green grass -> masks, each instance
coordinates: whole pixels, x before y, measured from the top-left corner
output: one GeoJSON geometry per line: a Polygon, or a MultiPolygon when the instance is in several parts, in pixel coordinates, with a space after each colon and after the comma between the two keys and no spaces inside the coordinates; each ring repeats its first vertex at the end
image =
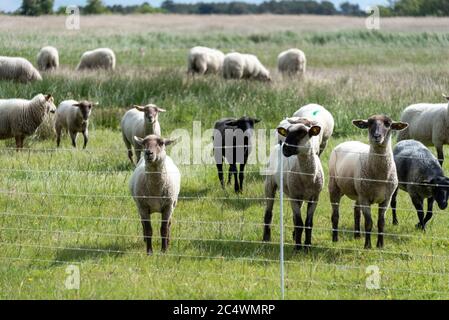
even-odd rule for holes
{"type": "MultiPolygon", "coordinates": [[[[41,82],[28,85],[4,82],[0,86],[0,97],[30,97],[41,92],[52,92],[57,101],[73,98],[97,100],[100,104],[93,112],[90,133],[91,137],[87,150],[72,150],[66,136],[61,150],[53,150],[55,143],[31,138],[26,141],[27,150],[17,153],[11,149],[13,141],[2,142],[0,152],[0,299],[30,298],[85,299],[95,298],[190,299],[279,299],[279,201],[274,208],[273,244],[261,244],[264,206],[263,195],[263,178],[258,172],[262,164],[248,166],[244,194],[235,195],[230,186],[223,192],[219,186],[214,165],[180,165],[182,180],[180,200],[174,214],[171,246],[167,254],[159,254],[159,215],[154,215],[155,256],[146,257],[137,210],[129,194],[128,183],[132,168],[127,159],[119,128],[120,117],[131,105],[152,101],[169,111],[159,117],[164,135],[183,128],[191,135],[194,121],[201,121],[202,130],[210,129],[217,118],[247,114],[263,119],[258,128],[273,129],[282,117],[293,113],[301,105],[312,102],[322,104],[331,111],[336,121],[335,134],[322,158],[325,173],[330,152],[338,143],[353,139],[366,141],[365,133],[350,125],[353,118],[365,118],[376,113],[386,113],[397,119],[405,105],[419,101],[441,101],[440,96],[449,86],[448,57],[449,33],[371,33],[360,31],[298,33],[290,32],[242,35],[235,33],[188,34],[166,33],[115,34],[107,38],[93,32],[80,34],[69,41],[64,34],[50,33],[46,41],[60,48],[62,69],[41,82]],[[214,76],[190,79],[185,74],[186,48],[199,43],[210,46],[254,52],[274,71],[275,59],[281,49],[298,45],[308,54],[309,72],[305,82],[283,80],[277,73],[273,83],[226,81],[214,76]],[[109,46],[117,51],[119,69],[114,73],[85,73],[78,75],[72,71],[82,50],[96,46],[109,46]],[[64,285],[68,263],[80,266],[81,290],[67,290],[64,285]],[[148,49],[143,58],[137,53],[140,47],[148,49]]],[[[398,202],[400,226],[392,226],[390,209],[387,214],[386,233],[385,250],[363,250],[363,240],[354,240],[350,232],[343,232],[338,243],[331,242],[329,197],[326,188],[322,193],[314,219],[313,248],[309,254],[293,252],[291,235],[292,215],[289,203],[285,202],[287,299],[408,299],[449,298],[447,287],[448,278],[449,216],[443,212],[437,212],[424,233],[415,229],[417,218],[408,196],[401,191],[398,202]],[[380,266],[382,290],[365,289],[366,269],[370,264],[380,266]]],[[[1,33],[0,50],[6,55],[22,55],[33,60],[42,41],[31,31],[14,34],[1,33]]],[[[353,229],[351,201],[344,199],[341,211],[341,228],[349,231],[353,229]]]]}

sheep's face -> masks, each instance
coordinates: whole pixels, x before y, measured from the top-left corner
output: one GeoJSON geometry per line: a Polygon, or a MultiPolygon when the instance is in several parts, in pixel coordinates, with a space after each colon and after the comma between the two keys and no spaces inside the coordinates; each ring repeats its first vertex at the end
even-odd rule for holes
{"type": "Polygon", "coordinates": [[[390,140],[392,130],[400,131],[408,127],[407,123],[400,122],[396,122],[387,116],[383,115],[374,115],[366,120],[353,120],[354,125],[361,129],[368,129],[369,139],[371,145],[382,147],[386,147],[390,140]]]}
{"type": "Polygon", "coordinates": [[[153,104],[149,104],[145,106],[135,106],[133,107],[139,111],[144,113],[144,116],[147,121],[152,124],[156,122],[158,118],[158,113],[162,112],[166,112],[166,110],[159,107],[153,104]]]}
{"type": "Polygon", "coordinates": [[[268,71],[264,72],[259,73],[258,78],[258,79],[262,81],[271,82],[272,80],[272,79],[268,71]]]}
{"type": "Polygon", "coordinates": [[[83,101],[73,105],[74,107],[78,107],[79,109],[80,114],[83,120],[83,123],[87,123],[88,120],[92,110],[93,106],[98,105],[88,101],[83,101]]]}
{"type": "Polygon", "coordinates": [[[54,103],[54,97],[53,99],[52,95],[49,94],[45,96],[46,104],[45,106],[46,108],[45,112],[48,113],[55,113],[56,111],[56,107],[54,103]]]}
{"type": "Polygon", "coordinates": [[[435,178],[430,180],[428,183],[436,186],[433,187],[433,197],[437,203],[440,209],[442,210],[446,209],[448,205],[449,189],[449,178],[445,177],[437,177],[435,178]]]}
{"type": "Polygon", "coordinates": [[[311,137],[318,136],[321,131],[321,127],[317,125],[314,121],[311,121],[305,118],[291,118],[287,120],[292,124],[288,128],[280,127],[277,128],[277,131],[280,135],[285,137],[285,140],[282,151],[285,157],[289,157],[294,155],[303,154],[305,155],[310,153],[312,147],[311,142],[311,137]]]}
{"type": "Polygon", "coordinates": [[[164,161],[166,156],[165,146],[171,144],[175,140],[165,139],[157,135],[149,135],[144,138],[140,138],[135,136],[134,137],[135,142],[143,149],[144,153],[144,158],[146,163],[156,163],[164,161]]]}

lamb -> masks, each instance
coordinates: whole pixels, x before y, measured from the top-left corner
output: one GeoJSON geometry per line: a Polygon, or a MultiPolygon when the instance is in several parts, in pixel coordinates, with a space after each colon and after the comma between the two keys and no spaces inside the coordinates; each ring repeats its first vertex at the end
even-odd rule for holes
{"type": "MultiPolygon", "coordinates": [[[[408,193],[417,211],[419,222],[415,227],[425,230],[426,223],[430,220],[433,214],[433,204],[435,200],[441,210],[447,209],[449,192],[449,178],[445,176],[439,162],[423,144],[414,140],[403,140],[394,147],[393,152],[399,183],[399,188],[408,193]],[[427,212],[424,218],[423,203],[427,197],[427,212]]],[[[396,200],[398,189],[396,189],[391,201],[393,216],[393,224],[398,224],[396,213],[396,200]]]]}
{"type": "MultiPolygon", "coordinates": [[[[302,248],[301,241],[303,229],[305,229],[305,244],[304,249],[307,250],[311,247],[311,242],[313,222],[313,217],[319,198],[320,193],[323,188],[324,182],[324,172],[318,154],[320,146],[319,135],[322,129],[316,121],[305,118],[296,118],[287,129],[283,127],[278,127],[277,130],[280,135],[285,137],[285,142],[282,146],[282,151],[284,159],[282,172],[284,177],[283,181],[285,194],[290,198],[293,214],[294,227],[293,238],[295,242],[295,249],[298,250],[302,248]],[[303,202],[307,202],[307,212],[304,226],[301,216],[301,209],[303,202]]],[[[280,185],[280,174],[278,166],[278,157],[280,147],[278,144],[270,155],[269,167],[274,168],[273,174],[267,176],[265,180],[265,187],[266,207],[264,219],[264,228],[263,241],[271,241],[271,231],[272,213],[275,194],[280,185]]]]}
{"type": "Polygon", "coordinates": [[[234,189],[236,193],[243,191],[244,169],[252,149],[252,140],[254,128],[254,125],[261,120],[245,116],[238,119],[232,118],[224,118],[215,122],[213,139],[214,153],[214,157],[216,164],[219,178],[222,188],[224,188],[223,169],[223,158],[226,159],[230,166],[228,177],[228,185],[231,181],[231,175],[234,175],[234,189]],[[237,164],[240,164],[240,172],[238,173],[237,164]],[[237,180],[237,173],[239,177],[237,180]]]}
{"type": "Polygon", "coordinates": [[[280,53],[278,56],[278,69],[282,74],[290,76],[294,76],[298,75],[300,76],[304,76],[306,69],[306,57],[303,51],[296,49],[290,49],[280,53]]]}
{"type": "Polygon", "coordinates": [[[40,74],[29,61],[23,58],[17,57],[10,57],[0,56],[0,80],[11,80],[26,83],[34,81],[41,81],[42,79],[40,74]]]}
{"type": "Polygon", "coordinates": [[[378,221],[378,230],[377,247],[382,249],[384,242],[383,236],[384,228],[385,214],[393,194],[398,184],[398,179],[391,144],[391,134],[393,130],[402,130],[407,127],[407,123],[395,122],[390,118],[384,115],[373,115],[367,120],[353,120],[353,124],[361,129],[368,129],[369,145],[356,141],[352,141],[341,143],[332,151],[329,162],[329,190],[332,212],[333,242],[338,241],[339,204],[343,194],[355,201],[354,215],[355,229],[354,237],[360,238],[360,218],[362,210],[365,220],[365,248],[371,248],[371,240],[372,222],[370,206],[375,203],[379,204],[378,221]]]}
{"type": "Polygon", "coordinates": [[[152,231],[150,215],[155,212],[161,212],[162,216],[161,228],[162,252],[164,252],[168,249],[170,238],[171,217],[176,206],[180,189],[181,176],[177,167],[171,158],[166,154],[165,147],[175,141],[173,140],[164,139],[157,135],[152,134],[142,138],[134,136],[135,141],[144,151],[144,157],[140,160],[131,177],[129,185],[132,196],[135,202],[140,215],[143,228],[144,241],[146,242],[146,254],[152,255],[152,231]]]}
{"type": "Polygon", "coordinates": [[[116,58],[114,53],[111,49],[107,48],[100,48],[92,51],[88,51],[83,54],[80,62],[76,68],[76,70],[99,69],[114,70],[116,66],[116,58]]]}
{"type": "Polygon", "coordinates": [[[271,81],[270,73],[262,64],[256,56],[251,54],[242,54],[235,52],[227,54],[224,58],[223,67],[223,75],[225,79],[254,79],[264,81],[271,81]]]}
{"type": "Polygon", "coordinates": [[[145,106],[139,106],[135,105],[134,108],[126,112],[121,121],[121,125],[122,137],[128,151],[128,159],[134,164],[132,148],[133,145],[136,156],[136,164],[138,163],[141,154],[141,150],[133,138],[134,136],[143,137],[152,134],[161,135],[160,125],[158,119],[158,114],[161,112],[165,112],[167,111],[153,104],[149,104],[145,106]]]}
{"type": "Polygon", "coordinates": [[[46,46],[41,49],[38,55],[37,60],[38,69],[41,71],[49,71],[56,70],[59,66],[59,57],[58,50],[55,48],[50,46],[46,46]]]}
{"type": "Polygon", "coordinates": [[[204,47],[197,46],[190,49],[188,57],[188,73],[191,74],[197,73],[201,75],[208,73],[217,73],[221,71],[223,66],[224,56],[223,52],[215,49],[204,47]]]}
{"type": "MultiPolygon", "coordinates": [[[[407,129],[398,134],[398,141],[409,139],[417,140],[427,146],[435,146],[440,165],[442,165],[444,161],[443,145],[449,143],[449,111],[448,104],[437,104],[421,103],[408,106],[401,114],[401,121],[407,122],[409,126],[407,129]]],[[[449,96],[443,95],[444,98],[449,101],[449,96]]]]}
{"type": "Polygon", "coordinates": [[[88,141],[88,129],[89,119],[92,109],[96,104],[89,101],[83,101],[79,102],[74,100],[68,100],[61,102],[56,111],[56,116],[55,125],[57,140],[57,148],[60,144],[62,130],[67,131],[70,135],[72,143],[72,146],[76,148],[76,139],[79,132],[83,134],[84,140],[83,149],[86,148],[88,141]]]}
{"type": "Polygon", "coordinates": [[[50,95],[39,94],[30,100],[20,99],[12,99],[0,100],[0,139],[4,139],[15,138],[17,150],[23,147],[23,142],[26,137],[32,135],[41,124],[49,112],[54,113],[56,109],[53,97],[50,95]]]}

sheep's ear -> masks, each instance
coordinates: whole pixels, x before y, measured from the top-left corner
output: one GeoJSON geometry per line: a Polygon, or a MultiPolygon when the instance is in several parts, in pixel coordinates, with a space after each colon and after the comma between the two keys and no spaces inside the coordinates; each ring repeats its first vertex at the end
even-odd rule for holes
{"type": "Polygon", "coordinates": [[[445,99],[449,101],[449,96],[443,93],[442,95],[445,99]]]}
{"type": "Polygon", "coordinates": [[[50,101],[52,99],[52,95],[51,94],[47,94],[45,97],[46,101],[50,101]]]}
{"type": "Polygon", "coordinates": [[[261,120],[259,119],[254,119],[254,122],[255,124],[261,122],[261,120]]]}
{"type": "Polygon", "coordinates": [[[165,144],[166,146],[177,142],[177,139],[163,139],[164,146],[165,144]]]}
{"type": "Polygon", "coordinates": [[[238,122],[237,120],[229,120],[225,122],[225,125],[230,126],[237,126],[238,122]]]}
{"type": "Polygon", "coordinates": [[[162,108],[156,107],[156,110],[159,112],[166,112],[166,110],[162,108]]]}
{"type": "Polygon", "coordinates": [[[75,107],[80,107],[80,104],[78,103],[71,105],[75,107]]]}
{"type": "Polygon", "coordinates": [[[402,122],[393,122],[391,126],[391,129],[394,130],[400,131],[406,129],[408,127],[408,123],[402,122]]]}
{"type": "Polygon", "coordinates": [[[287,129],[286,129],[282,127],[278,127],[277,130],[278,134],[284,137],[285,137],[289,134],[288,133],[287,129]]]}
{"type": "Polygon", "coordinates": [[[92,106],[98,106],[99,104],[99,102],[96,102],[92,103],[92,106]]]}
{"type": "Polygon", "coordinates": [[[142,112],[144,112],[145,108],[141,106],[136,105],[132,106],[139,111],[142,112]]]}
{"type": "Polygon", "coordinates": [[[315,136],[319,135],[319,134],[321,131],[321,127],[319,126],[313,125],[315,126],[312,126],[309,130],[309,136],[315,136]]]}
{"type": "Polygon", "coordinates": [[[141,146],[143,145],[143,140],[145,139],[135,136],[133,138],[136,143],[141,146]]]}
{"type": "Polygon", "coordinates": [[[357,127],[361,129],[365,129],[368,128],[368,121],[366,120],[353,120],[352,123],[357,127]]]}

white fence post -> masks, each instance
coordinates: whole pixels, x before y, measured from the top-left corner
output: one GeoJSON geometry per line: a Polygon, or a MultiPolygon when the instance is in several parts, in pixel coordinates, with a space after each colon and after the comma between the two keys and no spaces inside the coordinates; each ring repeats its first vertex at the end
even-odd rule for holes
{"type": "Polygon", "coordinates": [[[284,300],[284,289],[285,285],[284,276],[284,238],[283,215],[283,179],[284,181],[283,172],[283,156],[282,151],[284,143],[281,141],[279,151],[279,168],[278,172],[280,172],[280,184],[279,188],[280,200],[280,279],[281,295],[281,299],[284,300]]]}

